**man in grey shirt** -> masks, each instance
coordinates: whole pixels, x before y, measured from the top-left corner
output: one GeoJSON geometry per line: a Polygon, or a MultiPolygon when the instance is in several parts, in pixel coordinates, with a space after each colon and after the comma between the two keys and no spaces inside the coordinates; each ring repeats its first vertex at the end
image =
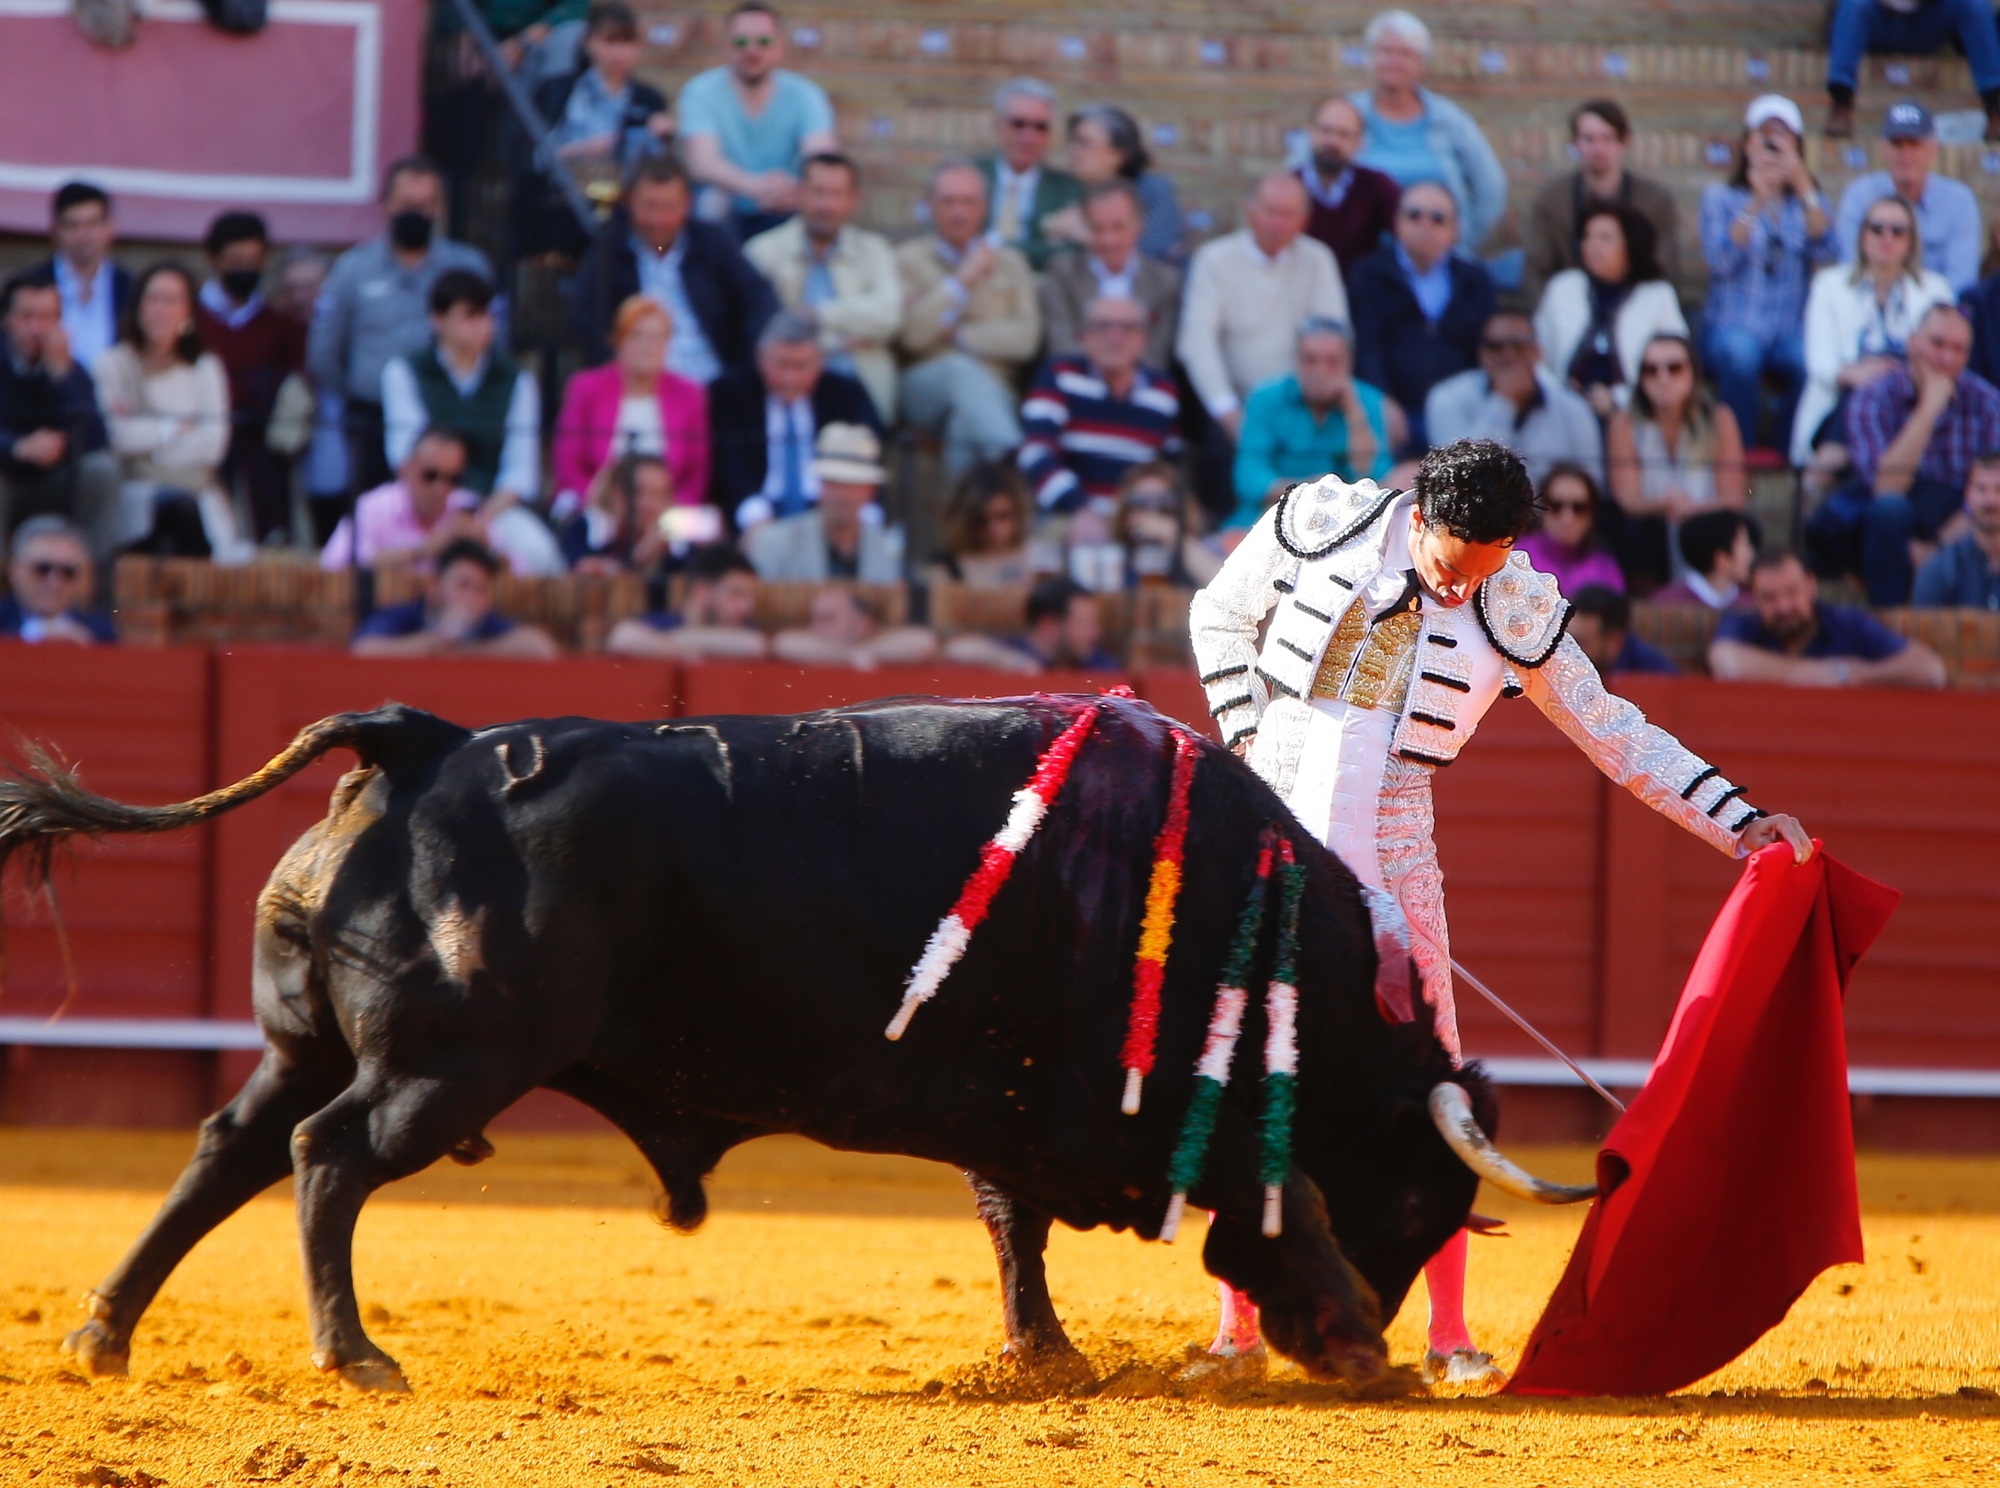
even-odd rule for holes
{"type": "Polygon", "coordinates": [[[1462,439],[1491,439],[1518,453],[1537,489],[1550,467],[1564,462],[1580,466],[1603,484],[1603,440],[1598,420],[1588,404],[1540,366],[1540,353],[1530,318],[1523,312],[1502,309],[1486,319],[1479,347],[1479,368],[1454,375],[1433,386],[1425,402],[1427,439],[1437,447],[1462,439]]]}
{"type": "Polygon", "coordinates": [[[494,275],[486,256],[475,248],[442,238],[435,230],[443,208],[443,183],[437,167],[424,157],[407,157],[389,166],[381,197],[387,225],[384,235],[352,247],[336,261],[318,301],[308,343],[308,370],[322,395],[343,399],[351,453],[350,480],[353,491],[367,491],[392,479],[384,449],[382,371],[392,358],[420,353],[430,341],[429,294],[436,279],[449,269],[469,269],[492,284],[494,275]]]}

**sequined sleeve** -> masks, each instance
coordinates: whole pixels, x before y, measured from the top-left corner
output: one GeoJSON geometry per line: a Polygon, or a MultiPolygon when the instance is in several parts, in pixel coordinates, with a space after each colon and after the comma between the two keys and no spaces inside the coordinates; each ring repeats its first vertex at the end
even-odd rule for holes
{"type": "Polygon", "coordinates": [[[1662,729],[1651,724],[1634,704],[1606,691],[1594,666],[1573,638],[1565,637],[1544,666],[1520,674],[1524,693],[1604,774],[1654,809],[1727,854],[1738,855],[1740,831],[1763,814],[1744,799],[1744,791],[1662,729]]]}
{"type": "Polygon", "coordinates": [[[1212,581],[1192,598],[1189,615],[1192,646],[1212,717],[1217,718],[1224,740],[1232,746],[1255,734],[1270,693],[1257,668],[1257,632],[1299,566],[1275,538],[1274,513],[1268,510],[1249,531],[1212,581]]]}

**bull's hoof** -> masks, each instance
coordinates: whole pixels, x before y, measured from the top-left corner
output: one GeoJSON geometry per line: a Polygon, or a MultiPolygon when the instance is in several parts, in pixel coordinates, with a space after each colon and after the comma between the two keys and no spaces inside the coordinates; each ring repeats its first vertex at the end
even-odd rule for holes
{"type": "Polygon", "coordinates": [[[62,1343],[63,1351],[77,1359],[91,1375],[103,1377],[125,1377],[129,1372],[129,1346],[116,1340],[102,1321],[94,1319],[66,1335],[62,1343]]]}
{"type": "Polygon", "coordinates": [[[1270,1355],[1261,1343],[1253,1348],[1239,1349],[1229,1343],[1210,1348],[1192,1359],[1180,1371],[1177,1378],[1187,1382],[1222,1382],[1259,1381],[1267,1376],[1270,1355]]]}
{"type": "Polygon", "coordinates": [[[411,1393],[410,1387],[398,1363],[385,1357],[342,1363],[328,1353],[316,1352],[313,1357],[314,1365],[325,1372],[337,1372],[348,1385],[364,1391],[394,1393],[411,1393]]]}
{"type": "Polygon", "coordinates": [[[1010,1343],[1003,1352],[1002,1359],[1025,1377],[1042,1387],[1065,1393],[1094,1388],[1098,1382],[1096,1374],[1083,1354],[1071,1346],[1035,1349],[1010,1343]]]}
{"type": "Polygon", "coordinates": [[[1490,1353],[1468,1349],[1457,1349],[1447,1356],[1434,1351],[1427,1352],[1422,1367],[1422,1377],[1427,1384],[1441,1384],[1445,1386],[1496,1389],[1506,1384],[1507,1376],[1495,1363],[1490,1353]]]}

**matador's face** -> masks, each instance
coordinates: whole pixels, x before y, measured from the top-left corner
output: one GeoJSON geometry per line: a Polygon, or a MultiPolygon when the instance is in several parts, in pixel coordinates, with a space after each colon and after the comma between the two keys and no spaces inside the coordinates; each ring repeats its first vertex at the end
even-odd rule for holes
{"type": "Polygon", "coordinates": [[[1469,601],[1481,583],[1500,571],[1513,549],[1513,542],[1479,543],[1466,541],[1439,527],[1426,526],[1418,509],[1411,509],[1411,555],[1419,579],[1429,593],[1442,604],[1453,609],[1469,601]]]}

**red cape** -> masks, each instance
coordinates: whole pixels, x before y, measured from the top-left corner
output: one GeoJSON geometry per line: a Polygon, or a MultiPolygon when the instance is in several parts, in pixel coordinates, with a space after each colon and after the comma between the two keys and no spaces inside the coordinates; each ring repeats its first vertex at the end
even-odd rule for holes
{"type": "Polygon", "coordinates": [[[1850,971],[1887,922],[1901,895],[1850,870],[1820,851],[1801,868],[1785,846],[1773,846],[1754,855],[1704,943],[1648,1082],[1613,1129],[1597,1156],[1599,1190],[1574,1253],[1524,1352],[1508,1393],[1547,1395],[1655,1395],[1682,1388],[1733,1360],[1780,1320],[1814,1277],[1832,1265],[1863,1260],[1841,1003],[1850,971]]]}

